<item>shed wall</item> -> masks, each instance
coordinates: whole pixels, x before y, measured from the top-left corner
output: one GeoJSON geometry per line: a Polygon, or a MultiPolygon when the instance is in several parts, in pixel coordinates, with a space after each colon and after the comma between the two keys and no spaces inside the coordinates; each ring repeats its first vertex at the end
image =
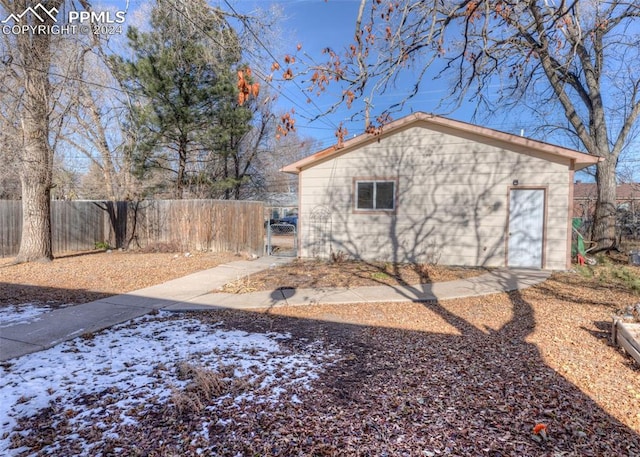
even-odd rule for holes
{"type": "Polygon", "coordinates": [[[301,257],[327,257],[332,252],[342,251],[351,257],[360,259],[402,262],[436,262],[449,265],[506,266],[509,190],[516,179],[520,187],[546,188],[545,269],[566,269],[569,198],[569,182],[568,163],[536,156],[526,151],[515,152],[499,144],[482,143],[444,131],[437,131],[420,126],[415,126],[383,138],[374,138],[366,145],[315,165],[300,172],[300,205],[301,257]],[[353,199],[354,179],[393,179],[397,181],[397,206],[393,213],[369,213],[355,212],[353,199]]]}

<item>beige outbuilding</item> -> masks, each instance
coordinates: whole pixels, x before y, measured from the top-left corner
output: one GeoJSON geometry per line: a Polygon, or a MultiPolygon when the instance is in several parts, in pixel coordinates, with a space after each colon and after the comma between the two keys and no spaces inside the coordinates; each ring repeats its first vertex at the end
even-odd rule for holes
{"type": "Polygon", "coordinates": [[[429,262],[452,265],[548,269],[568,269],[571,263],[571,224],[574,172],[597,163],[597,158],[577,151],[474,125],[423,113],[415,113],[388,124],[378,135],[364,134],[286,166],[282,171],[299,175],[298,256],[326,258],[341,252],[350,258],[381,261],[422,263],[429,262]]]}

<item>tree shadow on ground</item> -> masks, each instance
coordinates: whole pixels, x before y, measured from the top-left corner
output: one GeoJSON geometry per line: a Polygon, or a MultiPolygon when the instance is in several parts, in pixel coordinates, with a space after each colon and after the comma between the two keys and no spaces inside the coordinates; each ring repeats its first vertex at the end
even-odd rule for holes
{"type": "Polygon", "coordinates": [[[75,304],[87,303],[93,301],[99,300],[113,295],[114,294],[96,292],[88,290],[55,288],[51,287],[33,286],[21,284],[9,283],[0,282],[0,307],[13,305],[42,303],[54,307],[70,303],[75,304]]]}
{"type": "MultiPolygon", "coordinates": [[[[281,326],[301,338],[314,334],[343,349],[344,358],[328,371],[315,395],[322,398],[311,407],[302,406],[303,413],[294,412],[283,422],[300,425],[295,432],[295,443],[304,442],[304,436],[312,436],[315,447],[291,448],[290,454],[302,453],[364,455],[640,455],[640,436],[597,405],[590,397],[548,365],[536,345],[527,342],[537,325],[532,304],[518,291],[508,293],[509,309],[502,310],[507,317],[484,328],[468,317],[476,310],[454,312],[446,301],[433,300],[421,308],[442,325],[410,331],[402,329],[291,321],[281,326]],[[535,424],[548,425],[548,440],[532,432],[535,424]],[[304,337],[299,330],[308,326],[304,337]]],[[[301,187],[308,208],[301,208],[303,247],[309,255],[326,257],[340,253],[351,259],[419,263],[449,263],[489,267],[511,264],[510,196],[513,188],[527,186],[544,192],[546,219],[557,223],[543,229],[540,265],[544,268],[565,263],[552,244],[566,241],[568,229],[556,221],[567,221],[566,195],[545,177],[536,176],[526,151],[512,156],[490,151],[471,138],[448,139],[439,135],[397,135],[381,138],[318,165],[318,173],[309,172],[307,192],[301,187]],[[354,188],[357,181],[393,181],[397,186],[393,211],[358,212],[354,188]],[[315,209],[323,208],[330,221],[313,219],[315,209]]],[[[431,286],[405,284],[395,290],[411,301],[432,291],[431,286]]],[[[258,318],[277,330],[282,317],[258,318]]],[[[536,241],[540,234],[526,230],[521,241],[536,241]]],[[[497,278],[510,286],[508,273],[497,278]]],[[[260,424],[255,424],[256,433],[267,432],[260,424]]],[[[547,293],[562,296],[562,292],[550,288],[547,293]]],[[[572,290],[567,298],[577,302],[572,290]]]]}
{"type": "Polygon", "coordinates": [[[303,346],[309,340],[321,339],[327,346],[340,348],[340,360],[330,367],[308,394],[296,405],[279,404],[276,410],[261,410],[271,418],[267,421],[250,416],[241,418],[241,427],[234,415],[221,412],[222,421],[230,420],[230,425],[210,429],[212,441],[220,440],[220,449],[243,453],[263,452],[267,455],[458,455],[528,456],[553,455],[640,455],[640,436],[601,408],[586,394],[546,364],[536,346],[525,341],[536,325],[532,306],[517,291],[509,294],[512,315],[498,328],[480,328],[453,312],[445,301],[419,305],[434,321],[440,319],[449,325],[439,324],[440,332],[417,331],[288,317],[272,314],[250,314],[228,311],[209,314],[210,320],[222,319],[227,326],[248,331],[288,332],[294,336],[290,344],[303,346]],[[547,440],[533,433],[534,426],[541,422],[548,427],[547,440]],[[252,442],[252,436],[265,438],[268,447],[252,442]],[[281,439],[266,438],[277,431],[282,434],[281,439]]]}
{"type": "Polygon", "coordinates": [[[324,347],[339,349],[339,356],[309,388],[286,394],[277,403],[253,405],[248,391],[244,404],[203,410],[205,416],[182,417],[179,422],[167,421],[166,406],[159,405],[137,423],[128,426],[129,434],[118,439],[125,448],[138,442],[135,455],[153,455],[154,440],[146,439],[160,432],[165,444],[180,449],[183,432],[200,433],[205,422],[211,451],[216,455],[377,455],[457,455],[526,456],[557,455],[640,456],[640,435],[601,408],[592,398],[549,366],[536,346],[526,341],[537,326],[533,306],[516,290],[500,304],[462,310],[445,301],[404,304],[405,319],[419,322],[410,329],[394,326],[394,303],[357,309],[353,321],[366,322],[362,313],[386,313],[387,326],[359,324],[338,319],[315,308],[296,307],[296,316],[277,315],[278,308],[260,312],[224,310],[187,314],[216,326],[251,332],[289,333],[293,338],[280,341],[298,351],[315,351],[312,341],[321,341],[324,347]],[[540,422],[548,426],[548,440],[533,434],[533,427],[540,422]],[[173,438],[165,429],[180,429],[173,438]],[[482,314],[488,310],[498,312],[488,317],[482,314]]]}

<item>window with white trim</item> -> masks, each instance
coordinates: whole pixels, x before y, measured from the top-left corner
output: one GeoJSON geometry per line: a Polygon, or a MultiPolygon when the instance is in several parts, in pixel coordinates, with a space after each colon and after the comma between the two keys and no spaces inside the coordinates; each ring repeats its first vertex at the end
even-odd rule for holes
{"type": "Polygon", "coordinates": [[[368,181],[356,181],[355,192],[356,190],[356,210],[387,211],[391,211],[395,210],[395,192],[396,182],[392,180],[368,181]]]}

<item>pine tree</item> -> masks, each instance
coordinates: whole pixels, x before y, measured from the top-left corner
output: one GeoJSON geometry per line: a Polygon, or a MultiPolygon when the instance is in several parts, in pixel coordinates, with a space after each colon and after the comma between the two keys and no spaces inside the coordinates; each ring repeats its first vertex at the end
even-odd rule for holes
{"type": "MultiPolygon", "coordinates": [[[[117,57],[113,59],[114,67],[127,88],[136,95],[132,116],[142,140],[136,147],[135,156],[140,174],[158,168],[168,170],[174,175],[172,194],[174,198],[183,198],[195,186],[211,180],[202,179],[203,170],[210,169],[210,164],[224,159],[228,153],[227,124],[221,121],[228,116],[229,101],[237,99],[237,89],[234,79],[234,69],[240,64],[241,52],[237,37],[221,13],[198,0],[179,2],[160,0],[151,13],[150,31],[144,32],[132,27],[127,32],[129,45],[133,52],[133,59],[127,60],[117,57]]],[[[249,129],[250,112],[236,103],[233,126],[241,132],[249,129]]]]}

